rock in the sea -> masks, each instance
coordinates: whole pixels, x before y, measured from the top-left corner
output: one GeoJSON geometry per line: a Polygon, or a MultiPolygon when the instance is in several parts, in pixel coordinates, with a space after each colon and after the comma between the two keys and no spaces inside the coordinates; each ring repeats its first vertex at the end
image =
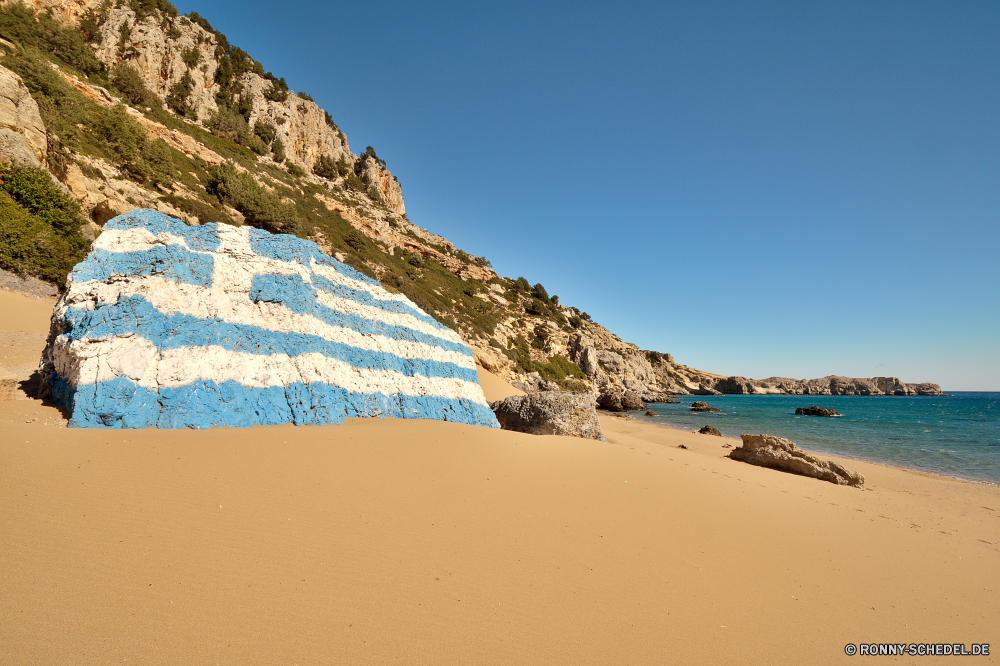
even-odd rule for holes
{"type": "Polygon", "coordinates": [[[645,415],[649,417],[654,417],[659,415],[654,411],[650,409],[647,409],[645,415]]]}
{"type": "Polygon", "coordinates": [[[795,415],[804,415],[828,417],[843,416],[833,409],[821,408],[817,406],[809,406],[811,407],[804,408],[800,407],[795,410],[795,415]]]}
{"type": "Polygon", "coordinates": [[[637,393],[630,390],[626,390],[616,387],[610,387],[598,396],[597,405],[604,410],[615,412],[644,410],[646,407],[637,393]]]}
{"type": "Polygon", "coordinates": [[[690,411],[697,412],[721,412],[721,409],[713,407],[702,401],[696,401],[691,405],[690,411]]]}
{"type": "Polygon", "coordinates": [[[389,293],[373,280],[323,254],[314,243],[288,235],[274,235],[254,228],[215,224],[190,227],[161,213],[140,209],[110,220],[87,257],[69,276],[66,292],[56,305],[41,372],[55,402],[70,411],[70,426],[115,428],[245,426],[269,424],[328,424],[362,416],[438,419],[498,428],[478,381],[473,353],[456,334],[423,312],[404,296],[389,293]]]}
{"type": "Polygon", "coordinates": [[[589,393],[554,392],[539,392],[521,396],[511,396],[490,404],[502,429],[541,435],[560,435],[578,437],[605,441],[595,409],[593,394],[589,393]]]}
{"type": "Polygon", "coordinates": [[[710,425],[706,425],[699,429],[697,433],[718,436],[722,436],[721,432],[717,429],[710,425]]]}
{"type": "Polygon", "coordinates": [[[846,485],[864,489],[864,476],[833,461],[825,461],[803,451],[792,442],[786,439],[766,434],[757,435],[741,434],[743,444],[729,453],[730,458],[756,465],[786,471],[827,481],[840,485],[846,485]]]}

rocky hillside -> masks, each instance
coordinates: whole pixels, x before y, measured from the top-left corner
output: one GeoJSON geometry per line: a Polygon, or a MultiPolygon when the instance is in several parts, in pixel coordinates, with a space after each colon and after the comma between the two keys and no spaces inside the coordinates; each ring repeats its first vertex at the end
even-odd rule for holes
{"type": "Polygon", "coordinates": [[[485,258],[470,255],[408,220],[400,185],[373,147],[355,154],[333,118],[302,91],[294,91],[196,13],[182,17],[167,0],[33,0],[26,4],[2,0],[0,6],[0,159],[0,219],[6,240],[0,244],[0,269],[42,278],[64,287],[66,274],[84,255],[106,220],[135,208],[156,209],[193,225],[214,222],[253,226],[313,240],[325,252],[380,281],[387,290],[402,294],[463,337],[484,367],[530,390],[587,390],[624,395],[627,391],[646,401],[664,400],[667,394],[766,393],[930,393],[935,385],[905,385],[894,379],[752,380],[703,372],[677,363],[670,354],[645,351],[618,338],[578,309],[564,304],[540,284],[498,276],[485,258]]]}

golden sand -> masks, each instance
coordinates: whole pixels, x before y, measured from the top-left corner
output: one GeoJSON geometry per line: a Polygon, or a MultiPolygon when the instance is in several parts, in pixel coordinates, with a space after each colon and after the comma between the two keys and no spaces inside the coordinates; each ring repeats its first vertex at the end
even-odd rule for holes
{"type": "MultiPolygon", "coordinates": [[[[854,461],[843,461],[866,475],[867,492],[728,460],[727,440],[602,415],[607,442],[522,434],[433,421],[353,420],[338,426],[166,431],[66,430],[57,411],[32,400],[0,402],[0,664],[675,664],[806,664],[866,660],[844,655],[845,643],[994,642],[1000,655],[1000,489],[854,461]]],[[[17,313],[21,329],[47,328],[49,304],[29,308],[18,295],[0,294],[0,306],[17,313]]],[[[483,376],[490,400],[515,391],[493,376],[483,376]]],[[[935,661],[905,657],[903,663],[935,661]]]]}

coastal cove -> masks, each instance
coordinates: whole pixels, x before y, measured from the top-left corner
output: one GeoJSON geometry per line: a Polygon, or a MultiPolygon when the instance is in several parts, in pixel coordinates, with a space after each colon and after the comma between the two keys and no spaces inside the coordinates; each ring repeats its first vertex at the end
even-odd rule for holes
{"type": "Polygon", "coordinates": [[[642,416],[643,421],[689,430],[696,430],[707,424],[717,428],[723,436],[739,438],[741,433],[768,433],[787,438],[809,451],[885,464],[902,468],[1000,485],[1000,392],[952,392],[947,396],[856,396],[728,395],[705,397],[705,401],[723,411],[716,413],[690,412],[691,396],[679,403],[649,405],[658,416],[642,416]],[[843,416],[833,418],[795,415],[796,408],[812,405],[834,409],[843,416]]]}

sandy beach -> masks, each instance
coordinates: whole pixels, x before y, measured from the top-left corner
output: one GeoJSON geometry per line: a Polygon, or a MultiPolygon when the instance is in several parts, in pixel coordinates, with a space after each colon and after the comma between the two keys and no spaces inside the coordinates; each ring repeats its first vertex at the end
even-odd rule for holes
{"type": "MultiPolygon", "coordinates": [[[[195,430],[68,430],[60,412],[35,400],[0,401],[0,664],[741,664],[851,663],[846,643],[991,643],[1000,655],[1000,488],[855,461],[841,461],[866,475],[866,491],[737,463],[724,456],[738,442],[602,415],[607,442],[527,435],[459,424],[413,420],[353,420],[338,426],[195,430]]],[[[0,364],[16,369],[34,366],[44,344],[52,302],[0,291],[0,364]]],[[[498,378],[480,373],[489,400],[516,392],[498,378]]],[[[898,663],[933,663],[935,658],[905,656],[898,663]]],[[[971,658],[973,663],[994,663],[991,656],[971,658]]]]}

